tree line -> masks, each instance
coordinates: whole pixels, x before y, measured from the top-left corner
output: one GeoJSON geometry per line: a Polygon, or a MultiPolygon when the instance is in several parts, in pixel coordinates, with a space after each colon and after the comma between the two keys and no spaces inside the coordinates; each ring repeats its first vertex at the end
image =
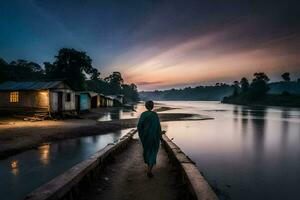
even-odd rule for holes
{"type": "Polygon", "coordinates": [[[248,104],[253,104],[257,103],[263,105],[279,105],[296,106],[300,105],[299,97],[299,93],[291,93],[290,90],[299,91],[300,79],[291,82],[290,73],[286,72],[281,75],[283,81],[273,83],[269,83],[270,80],[266,73],[262,72],[258,72],[253,74],[253,78],[250,83],[247,78],[243,77],[240,81],[233,81],[233,87],[234,89],[232,94],[226,97],[224,97],[223,102],[225,103],[248,104]],[[271,88],[275,90],[281,91],[280,95],[274,91],[270,94],[269,92],[271,88]]]}
{"type": "Polygon", "coordinates": [[[233,86],[223,83],[216,83],[216,85],[214,86],[206,86],[188,87],[181,89],[172,89],[161,91],[158,90],[154,91],[147,91],[141,92],[139,93],[141,98],[141,99],[146,100],[150,99],[155,100],[193,100],[191,101],[198,100],[206,100],[210,101],[217,100],[222,100],[223,97],[231,94],[233,90],[233,86]]]}
{"type": "Polygon", "coordinates": [[[215,100],[219,101],[226,97],[225,100],[237,98],[237,99],[242,98],[251,101],[259,100],[259,98],[263,98],[268,92],[272,94],[289,94],[300,94],[300,79],[292,81],[290,77],[290,73],[286,72],[282,74],[283,81],[269,83],[270,79],[264,72],[259,72],[254,74],[252,82],[250,82],[247,78],[243,77],[240,81],[235,81],[231,84],[221,83],[217,83],[212,86],[204,86],[188,87],[181,89],[174,89],[149,91],[145,91],[139,92],[141,99],[146,100],[150,99],[155,100],[215,100]]]}
{"type": "Polygon", "coordinates": [[[42,81],[63,80],[71,86],[71,88],[77,91],[87,90],[105,94],[108,95],[123,94],[130,101],[136,101],[139,99],[138,95],[137,86],[134,84],[125,84],[120,72],[114,72],[107,77],[102,78],[98,69],[92,66],[92,60],[85,52],[76,50],[72,48],[61,48],[55,56],[54,62],[44,62],[43,67],[37,63],[21,59],[10,62],[5,61],[3,58],[0,58],[0,83],[7,81],[42,81]]]}
{"type": "MultiPolygon", "coordinates": [[[[254,73],[253,78],[251,83],[249,83],[248,79],[244,77],[239,81],[234,81],[233,86],[234,86],[234,90],[232,96],[237,96],[241,94],[252,100],[263,98],[267,94],[270,89],[270,87],[268,83],[270,80],[268,76],[263,72],[256,72],[258,73],[254,73]]],[[[289,82],[291,81],[290,74],[289,72],[284,72],[281,76],[284,82],[289,82]]],[[[286,94],[289,92],[285,91],[283,92],[286,94]]],[[[300,79],[297,80],[299,83],[300,79]]]]}

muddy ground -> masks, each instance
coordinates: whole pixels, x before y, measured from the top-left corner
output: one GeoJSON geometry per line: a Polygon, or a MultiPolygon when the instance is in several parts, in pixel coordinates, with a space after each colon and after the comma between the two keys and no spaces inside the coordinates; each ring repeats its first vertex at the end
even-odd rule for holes
{"type": "MultiPolygon", "coordinates": [[[[117,108],[97,108],[88,113],[81,114],[78,119],[47,120],[32,122],[24,121],[23,118],[12,118],[10,117],[0,118],[0,160],[29,149],[35,148],[41,144],[66,139],[83,136],[96,135],[112,132],[123,129],[132,128],[136,127],[139,118],[127,119],[118,119],[110,121],[98,121],[99,117],[103,116],[107,112],[116,111],[117,108]]],[[[160,119],[162,122],[169,121],[174,121],[185,120],[185,118],[192,118],[196,115],[179,113],[160,113],[158,112],[166,111],[173,108],[161,106],[155,109],[159,114],[160,119]]],[[[196,116],[198,121],[199,120],[211,119],[203,116],[196,116]]]]}

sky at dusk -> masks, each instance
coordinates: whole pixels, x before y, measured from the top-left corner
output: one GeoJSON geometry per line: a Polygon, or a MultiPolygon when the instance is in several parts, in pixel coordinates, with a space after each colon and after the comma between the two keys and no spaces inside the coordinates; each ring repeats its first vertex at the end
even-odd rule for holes
{"type": "Polygon", "coordinates": [[[221,0],[107,0],[8,0],[0,0],[0,56],[6,60],[25,59],[37,62],[41,64],[45,61],[52,61],[59,48],[70,47],[86,52],[93,60],[93,66],[98,68],[104,77],[113,71],[120,71],[127,82],[135,82],[140,90],[149,90],[200,85],[210,85],[220,81],[230,83],[234,80],[238,80],[243,76],[250,78],[254,72],[261,71],[266,72],[273,81],[279,80],[282,73],[288,70],[292,75],[292,79],[300,78],[300,4],[295,1],[267,1],[247,0],[241,1],[221,0]]]}

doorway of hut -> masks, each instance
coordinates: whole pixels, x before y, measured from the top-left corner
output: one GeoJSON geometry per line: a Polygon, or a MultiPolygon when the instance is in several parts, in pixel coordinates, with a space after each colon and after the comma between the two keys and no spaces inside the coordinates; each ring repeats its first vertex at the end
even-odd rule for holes
{"type": "Polygon", "coordinates": [[[79,113],[80,113],[80,95],[75,95],[75,102],[76,112],[79,113]]]}
{"type": "Polygon", "coordinates": [[[98,103],[98,96],[95,96],[91,98],[91,108],[97,108],[98,106],[97,107],[98,103]]]}
{"type": "Polygon", "coordinates": [[[61,113],[63,109],[62,108],[63,101],[62,103],[63,99],[63,93],[62,92],[58,92],[58,108],[57,106],[58,113],[61,113]]]}

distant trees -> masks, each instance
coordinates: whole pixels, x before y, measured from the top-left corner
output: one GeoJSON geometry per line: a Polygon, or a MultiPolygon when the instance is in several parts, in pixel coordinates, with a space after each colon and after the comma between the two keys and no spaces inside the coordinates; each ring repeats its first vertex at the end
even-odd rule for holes
{"type": "Polygon", "coordinates": [[[247,103],[247,102],[259,100],[265,97],[270,88],[269,89],[268,83],[270,79],[269,78],[265,73],[261,72],[256,72],[258,73],[254,73],[252,82],[250,84],[247,78],[243,77],[240,81],[240,82],[235,81],[233,84],[234,90],[231,96],[227,97],[223,99],[223,102],[228,102],[247,103]],[[240,86],[240,90],[238,90],[239,88],[239,84],[240,86]]]}
{"type": "Polygon", "coordinates": [[[113,72],[112,74],[107,77],[103,79],[99,78],[97,79],[93,79],[86,81],[87,85],[87,89],[90,90],[101,93],[110,95],[123,94],[126,98],[126,100],[131,101],[138,101],[139,97],[137,87],[135,84],[124,84],[124,81],[120,72],[113,72]]]}
{"type": "Polygon", "coordinates": [[[138,94],[136,84],[124,84],[124,81],[120,72],[114,72],[106,78],[101,79],[99,71],[92,66],[92,60],[85,52],[76,50],[71,48],[61,48],[58,52],[53,63],[49,62],[44,62],[44,69],[39,64],[20,59],[9,63],[4,60],[5,59],[0,58],[0,83],[6,81],[32,81],[55,80],[64,80],[75,90],[90,90],[105,94],[124,94],[127,99],[134,101],[138,100],[138,94]],[[85,80],[87,79],[86,75],[90,76],[90,80],[85,80]]]}
{"type": "Polygon", "coordinates": [[[247,78],[243,77],[240,82],[241,87],[241,91],[243,92],[247,92],[249,89],[249,82],[247,78]]]}
{"type": "Polygon", "coordinates": [[[291,80],[290,75],[290,73],[288,72],[286,72],[282,74],[281,77],[282,77],[284,81],[290,81],[291,80]]]}
{"type": "Polygon", "coordinates": [[[237,96],[239,93],[240,87],[239,86],[239,82],[238,81],[234,81],[233,84],[234,91],[233,92],[233,96],[237,96]]]}
{"type": "Polygon", "coordinates": [[[170,89],[162,91],[157,90],[153,91],[145,92],[139,92],[139,95],[141,99],[146,100],[150,100],[148,99],[155,100],[207,100],[218,101],[224,99],[222,98],[229,95],[233,93],[234,88],[230,85],[224,83],[220,83],[213,86],[206,86],[188,87],[180,89],[170,89]]]}
{"type": "Polygon", "coordinates": [[[262,98],[263,96],[267,94],[268,90],[270,89],[268,85],[269,80],[270,80],[266,74],[262,72],[258,72],[260,73],[254,73],[254,77],[251,84],[250,85],[250,97],[251,99],[255,99],[262,98]]]}

